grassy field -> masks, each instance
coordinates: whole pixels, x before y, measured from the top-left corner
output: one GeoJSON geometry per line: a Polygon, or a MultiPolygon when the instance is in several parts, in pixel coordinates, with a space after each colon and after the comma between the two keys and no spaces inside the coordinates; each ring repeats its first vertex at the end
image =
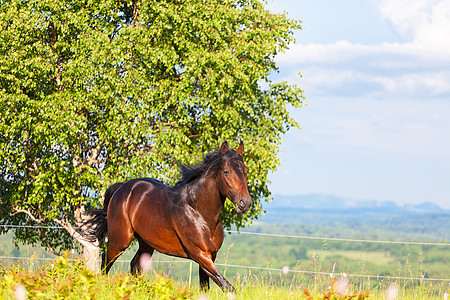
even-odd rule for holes
{"type": "MultiPolygon", "coordinates": [[[[197,265],[189,261],[176,259],[160,254],[155,255],[155,261],[165,261],[160,263],[154,262],[154,271],[137,278],[128,274],[128,262],[125,258],[116,263],[112,274],[107,276],[91,274],[80,263],[70,261],[76,255],[43,264],[40,260],[23,261],[2,266],[0,274],[0,299],[13,299],[15,290],[22,285],[26,289],[29,299],[172,299],[300,299],[334,299],[348,299],[355,294],[357,299],[365,299],[366,294],[371,299],[385,299],[387,291],[393,288],[399,299],[443,299],[444,293],[449,292],[448,282],[433,282],[422,280],[399,280],[387,278],[361,278],[350,275],[346,278],[337,273],[333,278],[326,274],[307,274],[294,272],[303,269],[299,266],[290,268],[288,272],[273,270],[246,269],[220,265],[219,268],[238,290],[234,298],[224,293],[212,282],[210,292],[205,294],[199,290],[197,271],[197,265]],[[345,282],[344,292],[336,294],[338,282],[345,282]]],[[[388,258],[372,252],[367,258],[371,262],[376,261],[383,265],[393,262],[388,258]]],[[[332,254],[353,257],[364,255],[359,251],[344,251],[332,254]]],[[[331,272],[321,265],[320,260],[316,259],[316,266],[310,265],[308,269],[331,272]]],[[[394,275],[402,275],[414,277],[418,275],[407,268],[394,275]]],[[[364,266],[358,273],[371,273],[364,266]]],[[[323,251],[324,259],[331,254],[323,251]]],[[[126,259],[131,253],[124,254],[126,259]]],[[[224,259],[218,263],[227,263],[224,259]]]]}
{"type": "Polygon", "coordinates": [[[117,272],[107,276],[94,274],[89,271],[79,261],[71,262],[68,253],[55,261],[39,267],[29,261],[12,265],[8,268],[4,268],[0,275],[0,298],[5,299],[25,299],[25,295],[30,299],[204,299],[298,299],[302,297],[306,299],[352,299],[385,299],[398,299],[396,298],[386,298],[386,293],[391,293],[401,299],[443,299],[444,293],[449,291],[446,284],[431,284],[422,282],[412,285],[405,283],[394,283],[388,280],[379,281],[376,288],[371,290],[361,289],[361,282],[350,278],[332,278],[325,276],[307,276],[296,274],[276,274],[280,276],[270,276],[264,275],[259,272],[247,272],[231,279],[238,290],[235,295],[223,293],[217,286],[213,285],[210,291],[206,293],[199,290],[197,283],[190,285],[184,280],[174,280],[168,276],[153,272],[144,274],[138,277],[131,276],[130,274],[117,272]]]}
{"type": "MultiPolygon", "coordinates": [[[[449,292],[449,282],[426,280],[432,278],[450,278],[448,246],[406,245],[299,239],[271,236],[259,236],[233,233],[227,236],[217,258],[218,268],[237,287],[236,299],[298,299],[301,295],[308,299],[322,299],[332,292],[333,280],[347,280],[348,286],[341,299],[354,294],[363,299],[366,291],[370,291],[370,299],[384,299],[389,288],[396,290],[400,299],[443,299],[444,293],[449,292]],[[310,292],[313,298],[309,298],[305,293],[305,288],[310,292]],[[342,273],[348,274],[347,279],[342,279],[342,273]],[[334,273],[332,279],[328,273],[334,273]],[[289,270],[285,275],[282,270],[289,270]],[[370,277],[359,277],[364,274],[370,277]]],[[[14,288],[23,284],[31,298],[49,299],[86,298],[104,299],[130,297],[134,299],[179,299],[187,298],[198,299],[230,299],[213,282],[206,298],[198,288],[198,266],[190,261],[177,259],[157,253],[154,256],[154,271],[160,275],[156,280],[153,273],[137,278],[128,275],[129,262],[134,253],[136,245],[127,250],[114,265],[110,276],[102,276],[86,273],[81,266],[68,261],[55,262],[42,259],[56,259],[41,248],[22,245],[15,247],[12,242],[12,234],[0,236],[0,256],[28,258],[35,254],[34,261],[25,260],[20,262],[9,259],[1,260],[1,298],[13,298],[14,288]]],[[[303,235],[310,229],[317,236],[361,238],[379,240],[396,240],[392,237],[398,232],[384,228],[316,227],[293,226],[270,224],[256,224],[246,231],[255,233],[262,232],[281,233],[285,235],[303,235]]],[[[432,232],[420,234],[420,241],[447,242],[432,232]]],[[[398,239],[413,241],[416,235],[405,232],[398,239]]],[[[75,258],[79,256],[75,250],[70,257],[75,258]]]]}

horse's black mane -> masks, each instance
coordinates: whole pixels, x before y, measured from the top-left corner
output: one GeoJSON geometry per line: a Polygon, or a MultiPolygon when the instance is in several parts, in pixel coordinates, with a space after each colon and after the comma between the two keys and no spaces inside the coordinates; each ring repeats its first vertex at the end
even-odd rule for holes
{"type": "Polygon", "coordinates": [[[216,174],[223,166],[226,161],[231,160],[238,160],[242,161],[242,157],[235,150],[229,149],[225,153],[221,153],[219,148],[214,151],[208,154],[204,157],[203,162],[191,166],[183,164],[180,165],[180,172],[181,178],[176,185],[189,183],[203,176],[211,174],[211,173],[216,174]]]}

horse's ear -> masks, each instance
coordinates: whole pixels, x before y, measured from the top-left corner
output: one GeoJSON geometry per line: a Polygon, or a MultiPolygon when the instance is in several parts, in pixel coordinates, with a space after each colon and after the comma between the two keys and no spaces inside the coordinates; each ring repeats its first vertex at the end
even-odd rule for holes
{"type": "Polygon", "coordinates": [[[242,140],[240,140],[240,144],[237,150],[237,151],[240,156],[242,156],[244,152],[244,144],[242,140]]]}
{"type": "Polygon", "coordinates": [[[223,154],[227,152],[229,148],[228,145],[227,141],[224,141],[220,149],[220,152],[223,154]]]}

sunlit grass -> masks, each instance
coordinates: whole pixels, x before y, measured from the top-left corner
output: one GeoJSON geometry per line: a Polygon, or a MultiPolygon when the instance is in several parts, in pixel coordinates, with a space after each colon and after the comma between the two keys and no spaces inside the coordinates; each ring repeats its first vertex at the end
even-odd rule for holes
{"type": "MultiPolygon", "coordinates": [[[[386,278],[367,278],[347,276],[340,274],[314,274],[296,273],[296,268],[285,267],[280,270],[248,270],[230,275],[230,268],[222,266],[221,270],[233,284],[237,291],[235,295],[225,293],[211,281],[211,290],[206,293],[199,289],[197,273],[198,267],[194,262],[189,269],[190,263],[174,263],[170,266],[156,265],[155,269],[136,277],[117,269],[112,275],[104,275],[94,274],[86,269],[80,261],[71,261],[68,254],[44,265],[39,264],[35,261],[24,261],[6,266],[2,266],[0,273],[0,299],[26,299],[19,296],[25,292],[29,299],[176,299],[227,299],[338,299],[381,299],[444,299],[444,294],[449,292],[449,282],[434,282],[422,280],[397,280],[386,278]]],[[[420,275],[420,270],[411,270],[406,266],[400,266],[398,272],[414,276],[420,275]]],[[[326,270],[317,259],[313,268],[319,270],[331,272],[334,270],[326,270]]],[[[123,268],[129,268],[127,263],[123,268]]]]}

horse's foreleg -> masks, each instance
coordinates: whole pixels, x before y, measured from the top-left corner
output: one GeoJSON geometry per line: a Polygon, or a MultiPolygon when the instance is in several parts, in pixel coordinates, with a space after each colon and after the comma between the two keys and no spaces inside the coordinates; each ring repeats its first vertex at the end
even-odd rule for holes
{"type": "Polygon", "coordinates": [[[214,263],[216,251],[214,243],[210,240],[206,239],[193,235],[191,235],[191,240],[184,237],[185,231],[180,236],[181,240],[182,238],[184,248],[189,257],[193,260],[198,263],[201,269],[199,273],[200,279],[200,283],[202,286],[202,288],[207,288],[209,284],[207,277],[211,278],[223,291],[230,292],[235,292],[235,288],[231,285],[219,271],[214,263]],[[194,240],[196,244],[193,243],[194,240]]]}
{"type": "Polygon", "coordinates": [[[199,272],[200,286],[201,290],[205,291],[209,290],[210,287],[209,282],[209,277],[207,273],[203,270],[201,266],[199,266],[199,272]]]}
{"type": "MultiPolygon", "coordinates": [[[[205,272],[201,266],[199,266],[199,272],[200,286],[203,291],[205,291],[209,290],[210,286],[209,281],[209,277],[207,273],[205,272]]],[[[212,260],[214,263],[216,256],[214,253],[212,256],[212,260]]]]}
{"type": "Polygon", "coordinates": [[[206,275],[213,280],[223,291],[235,293],[235,289],[228,281],[219,271],[213,261],[211,253],[204,252],[197,256],[193,259],[199,264],[200,268],[199,277],[200,275],[200,283],[202,288],[209,288],[209,281],[206,275]]]}

